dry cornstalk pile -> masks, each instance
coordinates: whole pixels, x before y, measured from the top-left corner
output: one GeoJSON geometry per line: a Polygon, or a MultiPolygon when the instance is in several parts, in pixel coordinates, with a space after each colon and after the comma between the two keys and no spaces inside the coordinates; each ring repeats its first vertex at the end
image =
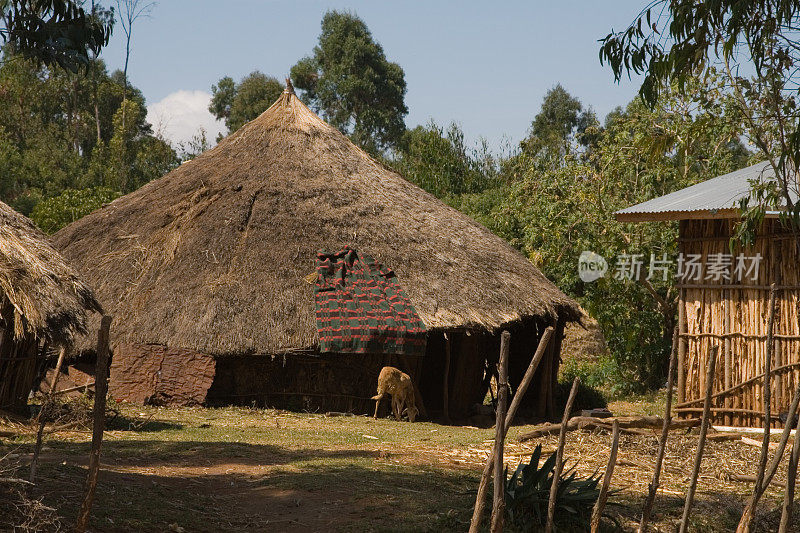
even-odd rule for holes
{"type": "MultiPolygon", "coordinates": [[[[739,439],[716,440],[710,431],[703,458],[697,486],[693,519],[717,519],[721,532],[725,529],[719,517],[732,516],[734,529],[746,499],[750,495],[757,472],[760,449],[739,439]]],[[[658,430],[653,430],[651,435],[624,433],[620,435],[618,455],[611,486],[612,491],[619,491],[611,495],[610,501],[622,504],[608,506],[607,511],[617,516],[626,530],[635,530],[638,525],[641,509],[653,473],[658,445],[658,430]]],[[[650,531],[672,531],[679,520],[698,442],[698,435],[683,430],[670,432],[650,531]]],[[[578,475],[584,477],[605,471],[613,439],[609,430],[567,432],[564,455],[568,466],[575,464],[578,475]]],[[[521,461],[527,461],[537,445],[542,444],[544,455],[555,452],[558,442],[558,432],[518,443],[519,434],[513,431],[506,442],[505,461],[511,470],[521,461]]],[[[759,508],[754,531],[770,531],[778,528],[764,525],[764,520],[775,520],[774,508],[781,499],[786,478],[786,460],[784,459],[759,508]]],[[[487,440],[481,448],[454,449],[438,455],[431,449],[431,458],[436,456],[441,463],[474,469],[484,463],[487,455],[491,450],[491,441],[487,440]]]]}

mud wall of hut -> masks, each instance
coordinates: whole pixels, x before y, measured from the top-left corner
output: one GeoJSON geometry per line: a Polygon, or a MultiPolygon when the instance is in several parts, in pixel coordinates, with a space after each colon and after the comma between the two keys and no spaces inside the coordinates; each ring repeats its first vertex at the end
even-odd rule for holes
{"type": "MultiPolygon", "coordinates": [[[[186,405],[208,404],[213,405],[237,404],[322,412],[331,411],[373,414],[378,373],[383,366],[394,366],[410,374],[423,401],[420,411],[424,418],[439,420],[444,416],[445,372],[447,367],[447,393],[448,415],[452,421],[468,423],[486,397],[499,355],[500,335],[466,330],[430,332],[425,357],[413,357],[384,354],[327,354],[245,355],[214,358],[194,351],[157,345],[134,344],[116,346],[112,360],[110,393],[114,398],[139,404],[186,405]]],[[[554,400],[563,323],[559,323],[556,333],[520,408],[519,417],[538,420],[554,418],[554,400]]],[[[509,326],[511,334],[509,377],[512,394],[517,390],[547,323],[534,319],[509,326]]],[[[382,404],[381,414],[388,414],[389,400],[382,404]]]]}
{"type": "Polygon", "coordinates": [[[734,269],[740,252],[745,257],[762,256],[757,276],[747,275],[740,280],[731,272],[731,279],[716,279],[705,272],[700,280],[679,281],[679,305],[678,412],[685,416],[697,416],[702,410],[702,392],[705,387],[706,370],[712,345],[719,345],[714,374],[713,391],[716,395],[713,406],[714,423],[741,426],[760,426],[763,416],[762,379],[766,361],[770,287],[775,282],[777,307],[774,324],[773,372],[771,410],[775,417],[772,425],[780,427],[779,414],[786,411],[800,376],[800,333],[798,327],[798,301],[800,290],[797,248],[793,236],[776,220],[765,221],[752,246],[731,251],[729,245],[735,222],[731,220],[692,220],[680,222],[679,250],[684,254],[701,254],[704,266],[714,261],[713,254],[731,254],[734,269]]]}

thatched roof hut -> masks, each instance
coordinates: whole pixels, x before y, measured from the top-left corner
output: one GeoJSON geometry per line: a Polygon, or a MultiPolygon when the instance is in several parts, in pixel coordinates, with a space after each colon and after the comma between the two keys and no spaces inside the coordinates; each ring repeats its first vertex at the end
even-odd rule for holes
{"type": "Polygon", "coordinates": [[[476,222],[381,165],[309,110],[289,88],[268,110],[201,156],[59,231],[54,238],[55,245],[84,272],[111,313],[118,317],[111,346],[161,346],[214,356],[218,362],[227,356],[296,354],[314,354],[318,345],[313,292],[305,277],[314,270],[317,250],[337,250],[346,245],[365,251],[393,270],[430,333],[452,331],[494,334],[498,328],[537,322],[552,324],[578,319],[578,306],[549,281],[525,257],[476,222]]]}
{"type": "Polygon", "coordinates": [[[78,334],[86,332],[87,311],[102,311],[90,288],[80,279],[75,271],[47,241],[47,237],[35,227],[31,221],[0,201],[0,409],[19,411],[24,408],[36,377],[42,371],[46,351],[51,348],[72,346],[78,334]]]}

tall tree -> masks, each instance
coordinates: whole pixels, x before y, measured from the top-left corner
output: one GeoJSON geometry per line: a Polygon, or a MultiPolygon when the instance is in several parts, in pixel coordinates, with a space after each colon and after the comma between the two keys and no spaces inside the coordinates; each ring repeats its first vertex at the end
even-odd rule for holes
{"type": "Polygon", "coordinates": [[[224,120],[229,133],[236,131],[243,125],[257,117],[278,99],[284,87],[276,78],[263,74],[257,70],[244,77],[238,84],[228,76],[221,78],[217,84],[212,86],[212,99],[209,105],[209,111],[219,120],[224,120]]]}
{"type": "Polygon", "coordinates": [[[563,155],[568,151],[571,144],[577,140],[583,145],[587,142],[581,137],[577,137],[585,132],[588,127],[597,124],[597,120],[592,109],[585,109],[579,100],[567,92],[560,83],[546,93],[540,111],[534,119],[531,126],[529,140],[536,140],[545,146],[556,150],[558,154],[563,155]]]}
{"type": "MultiPolygon", "coordinates": [[[[134,23],[140,18],[149,16],[156,4],[155,2],[139,0],[117,0],[117,7],[120,13],[120,21],[126,38],[125,53],[125,58],[123,72],[123,101],[127,99],[128,81],[128,69],[131,52],[131,42],[134,23]]],[[[126,115],[126,107],[123,106],[122,124],[122,128],[125,129],[126,115]]]]}
{"type": "Polygon", "coordinates": [[[596,140],[599,124],[593,110],[584,107],[580,100],[570,94],[561,84],[557,84],[546,93],[539,111],[532,121],[528,136],[520,143],[520,152],[504,162],[504,174],[512,181],[520,176],[522,168],[534,161],[542,167],[555,168],[565,165],[564,158],[568,155],[580,155],[596,140]]]}
{"type": "Polygon", "coordinates": [[[333,125],[350,136],[360,146],[370,152],[375,153],[400,146],[405,129],[404,118],[408,112],[404,99],[406,88],[403,69],[396,63],[388,61],[381,45],[374,40],[365,22],[353,13],[330,11],[323,16],[318,44],[314,49],[312,55],[300,60],[291,70],[291,78],[295,86],[303,91],[305,99],[333,125]]]}

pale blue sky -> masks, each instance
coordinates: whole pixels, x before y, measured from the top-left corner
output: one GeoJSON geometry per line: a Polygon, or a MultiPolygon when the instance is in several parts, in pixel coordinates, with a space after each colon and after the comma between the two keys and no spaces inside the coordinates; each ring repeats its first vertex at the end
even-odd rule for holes
{"type": "MultiPolygon", "coordinates": [[[[135,23],[129,75],[133,83],[144,91],[153,118],[173,140],[184,138],[202,124],[213,130],[204,111],[211,85],[226,74],[236,79],[256,69],[283,79],[297,59],[310,53],[317,41],[322,15],[329,9],[351,10],[365,20],[375,39],[383,45],[387,57],[403,66],[408,87],[406,124],[413,127],[432,118],[442,124],[457,121],[471,140],[483,135],[496,150],[506,139],[513,143],[522,139],[547,90],[559,82],[582,102],[593,107],[601,119],[616,106],[625,104],[635,96],[638,84],[629,82],[615,85],[609,68],[599,65],[597,41],[613,28],[622,29],[630,23],[644,4],[643,0],[584,1],[572,0],[550,1],[462,2],[437,0],[393,2],[384,1],[248,0],[160,0],[149,17],[135,23]]],[[[119,26],[103,56],[111,68],[121,67],[124,60],[124,34],[119,26]]]]}

